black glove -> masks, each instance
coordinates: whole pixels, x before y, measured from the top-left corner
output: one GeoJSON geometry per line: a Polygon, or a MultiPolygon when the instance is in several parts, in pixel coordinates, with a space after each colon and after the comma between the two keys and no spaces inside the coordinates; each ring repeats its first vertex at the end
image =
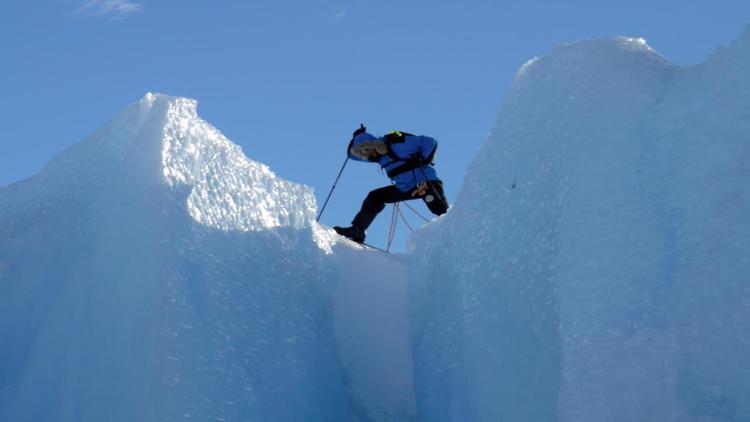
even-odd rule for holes
{"type": "Polygon", "coordinates": [[[352,141],[358,135],[366,132],[366,127],[362,124],[360,124],[360,128],[359,128],[353,132],[352,137],[352,141]]]}
{"type": "Polygon", "coordinates": [[[364,124],[360,124],[360,128],[359,128],[353,132],[352,137],[347,147],[347,155],[351,154],[350,153],[351,148],[356,137],[358,135],[366,132],[366,128],[364,124]]]}

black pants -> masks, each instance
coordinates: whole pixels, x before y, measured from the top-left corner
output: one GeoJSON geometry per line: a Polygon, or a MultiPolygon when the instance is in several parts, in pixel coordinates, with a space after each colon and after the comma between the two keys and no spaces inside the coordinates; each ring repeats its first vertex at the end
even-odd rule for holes
{"type": "Polygon", "coordinates": [[[441,181],[431,181],[426,192],[421,195],[413,195],[413,193],[419,189],[416,187],[407,192],[403,192],[394,185],[388,186],[370,191],[362,205],[361,209],[352,221],[353,226],[366,230],[378,214],[385,208],[385,204],[417,199],[422,199],[433,214],[438,215],[444,214],[448,209],[448,205],[445,199],[441,181]]]}

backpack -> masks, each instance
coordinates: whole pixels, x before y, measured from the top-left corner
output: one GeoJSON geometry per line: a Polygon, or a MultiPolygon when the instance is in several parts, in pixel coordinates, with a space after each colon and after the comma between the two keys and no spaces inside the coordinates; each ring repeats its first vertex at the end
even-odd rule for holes
{"type": "MultiPolygon", "coordinates": [[[[391,149],[391,145],[405,142],[405,138],[408,136],[417,136],[410,133],[401,131],[394,131],[389,133],[384,136],[384,140],[388,148],[388,155],[395,161],[404,161],[405,159],[397,156],[393,153],[391,149]]],[[[423,162],[423,164],[428,164],[432,165],[436,151],[438,145],[436,145],[432,152],[428,156],[423,162]]]]}
{"type": "Polygon", "coordinates": [[[401,131],[394,131],[387,134],[383,137],[384,141],[388,148],[387,155],[394,161],[404,161],[404,164],[388,171],[387,175],[391,178],[424,165],[432,165],[437,147],[437,143],[427,158],[421,161],[404,158],[397,156],[392,150],[391,145],[405,142],[405,138],[408,136],[417,136],[410,133],[401,131]]]}

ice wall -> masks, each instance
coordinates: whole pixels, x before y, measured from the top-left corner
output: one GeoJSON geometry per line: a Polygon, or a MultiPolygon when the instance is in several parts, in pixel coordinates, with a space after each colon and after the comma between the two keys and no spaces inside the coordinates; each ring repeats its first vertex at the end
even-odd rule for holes
{"type": "Polygon", "coordinates": [[[338,360],[329,304],[334,275],[314,239],[311,223],[315,201],[309,189],[277,179],[265,166],[247,159],[239,149],[196,115],[193,100],[148,94],[87,139],[56,157],[40,174],[0,191],[0,421],[290,420],[345,420],[351,416],[351,401],[346,389],[344,371],[338,360]]]}
{"type": "Polygon", "coordinates": [[[496,126],[472,165],[452,213],[414,238],[415,265],[410,286],[418,409],[423,420],[706,421],[741,421],[750,416],[750,337],[750,196],[747,184],[750,166],[750,31],[738,41],[713,55],[705,64],[687,68],[673,66],[639,39],[621,38],[573,43],[527,63],[519,72],[499,112],[496,126]]]}
{"type": "Polygon", "coordinates": [[[409,327],[407,297],[408,261],[405,256],[391,256],[378,251],[357,249],[343,244],[334,246],[332,258],[333,264],[338,269],[339,279],[331,300],[333,320],[336,334],[338,355],[347,375],[347,390],[352,399],[352,421],[375,421],[404,422],[417,420],[412,358],[409,341],[409,327]]]}

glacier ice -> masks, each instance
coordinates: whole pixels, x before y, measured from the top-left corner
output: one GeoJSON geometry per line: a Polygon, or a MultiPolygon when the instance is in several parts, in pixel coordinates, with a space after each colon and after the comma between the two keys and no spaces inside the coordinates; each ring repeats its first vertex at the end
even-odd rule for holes
{"type": "Polygon", "coordinates": [[[412,337],[419,416],[425,420],[704,421],[738,421],[750,418],[750,340],[750,196],[747,184],[750,174],[750,32],[702,65],[688,68],[674,66],[638,39],[624,38],[578,42],[558,48],[522,67],[500,109],[496,126],[470,168],[453,211],[437,225],[420,232],[413,240],[415,264],[410,282],[412,337]]]}
{"type": "Polygon", "coordinates": [[[149,93],[90,136],[57,156],[36,176],[0,189],[0,421],[265,420],[282,421],[743,421],[750,415],[750,258],[750,137],[750,27],[740,39],[698,66],[676,67],[637,37],[571,42],[523,65],[499,111],[494,130],[475,157],[452,211],[414,233],[407,254],[393,256],[362,249],[314,222],[315,200],[310,188],[279,179],[266,165],[248,159],[239,147],[198,116],[195,100],[149,93]]]}
{"type": "Polygon", "coordinates": [[[149,93],[83,141],[55,157],[38,175],[3,189],[0,198],[0,421],[308,420],[414,420],[416,408],[409,350],[404,261],[391,256],[361,250],[314,222],[315,201],[310,188],[278,179],[267,166],[248,159],[239,148],[197,115],[195,100],[149,93]],[[394,273],[387,283],[377,283],[377,268],[390,267],[394,273]],[[369,266],[366,274],[353,276],[364,267],[349,262],[361,254],[369,266]],[[376,366],[366,356],[381,359],[376,366]]]}
{"type": "Polygon", "coordinates": [[[327,304],[334,285],[327,273],[320,248],[313,242],[312,219],[315,201],[309,188],[279,180],[265,166],[247,159],[238,148],[196,115],[193,100],[148,94],[84,141],[66,150],[34,177],[8,187],[0,196],[0,378],[0,421],[175,420],[189,417],[199,420],[340,420],[349,416],[350,401],[345,391],[343,370],[336,357],[334,335],[327,304]]]}

